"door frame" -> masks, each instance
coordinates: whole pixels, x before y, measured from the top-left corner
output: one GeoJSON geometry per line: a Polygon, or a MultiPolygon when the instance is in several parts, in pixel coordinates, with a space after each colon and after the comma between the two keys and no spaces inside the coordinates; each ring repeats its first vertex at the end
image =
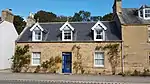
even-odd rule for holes
{"type": "MultiPolygon", "coordinates": [[[[72,52],[62,52],[62,73],[72,73],[72,52]],[[67,54],[65,57],[64,53],[71,55],[70,56],[70,71],[65,71],[65,67],[66,63],[64,63],[64,60],[66,56],[67,58],[67,54]],[[65,65],[64,66],[64,64],[65,64],[65,65]]],[[[65,61],[66,61],[66,60],[65,59],[65,61]]]]}

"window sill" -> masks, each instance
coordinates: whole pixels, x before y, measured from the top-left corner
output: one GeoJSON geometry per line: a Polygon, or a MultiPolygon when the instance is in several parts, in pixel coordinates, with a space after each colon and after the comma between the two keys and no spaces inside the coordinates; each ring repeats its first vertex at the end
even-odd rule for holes
{"type": "Polygon", "coordinates": [[[34,41],[43,41],[41,40],[31,40],[34,41]]]}
{"type": "Polygon", "coordinates": [[[61,40],[64,41],[73,41],[71,40],[61,40]]]}
{"type": "Polygon", "coordinates": [[[40,64],[31,64],[31,66],[40,66],[40,64]]]}
{"type": "Polygon", "coordinates": [[[104,41],[106,40],[100,39],[96,39],[93,41],[104,41]]]}
{"type": "Polygon", "coordinates": [[[95,68],[104,68],[104,65],[94,65],[95,68]]]}

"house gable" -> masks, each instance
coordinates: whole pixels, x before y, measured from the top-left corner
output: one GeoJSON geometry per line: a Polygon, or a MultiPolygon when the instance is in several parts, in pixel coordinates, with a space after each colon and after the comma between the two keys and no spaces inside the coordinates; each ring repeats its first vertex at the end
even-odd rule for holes
{"type": "Polygon", "coordinates": [[[65,30],[63,29],[67,27],[70,28],[73,32],[74,30],[74,28],[70,25],[68,21],[60,28],[60,32],[61,31],[65,30]]]}
{"type": "Polygon", "coordinates": [[[40,23],[36,23],[32,28],[31,26],[30,32],[32,32],[32,41],[42,41],[43,35],[43,33],[41,33],[45,30],[38,24],[40,23]]]}
{"type": "Polygon", "coordinates": [[[106,37],[105,34],[106,36],[105,32],[106,34],[105,30],[106,32],[107,28],[102,22],[99,21],[91,28],[93,31],[94,36],[93,34],[94,38],[93,36],[95,42],[96,41],[105,41],[106,37]]]}
{"type": "Polygon", "coordinates": [[[44,31],[44,29],[40,26],[38,22],[36,23],[31,27],[30,31],[32,31],[37,27],[42,31],[44,31]]]}

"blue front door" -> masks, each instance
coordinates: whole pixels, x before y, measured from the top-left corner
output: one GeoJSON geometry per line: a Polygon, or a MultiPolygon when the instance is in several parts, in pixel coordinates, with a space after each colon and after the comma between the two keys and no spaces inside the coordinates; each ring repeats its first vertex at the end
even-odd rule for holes
{"type": "Polygon", "coordinates": [[[71,73],[72,71],[72,53],[70,52],[63,52],[62,55],[62,73],[71,73]]]}

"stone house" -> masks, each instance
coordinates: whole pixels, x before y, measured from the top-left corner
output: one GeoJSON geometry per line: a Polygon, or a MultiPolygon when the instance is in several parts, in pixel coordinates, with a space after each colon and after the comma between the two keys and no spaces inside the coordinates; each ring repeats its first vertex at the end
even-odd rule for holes
{"type": "Polygon", "coordinates": [[[122,8],[122,1],[120,0],[116,0],[114,1],[113,10],[113,21],[109,21],[87,22],[57,22],[41,23],[35,22],[32,18],[34,17],[31,15],[29,16],[27,26],[19,37],[16,42],[17,45],[22,46],[27,44],[31,46],[30,51],[31,59],[31,63],[30,65],[31,67],[29,71],[32,72],[35,70],[35,66],[41,65],[41,63],[47,60],[51,57],[53,56],[54,57],[59,56],[62,58],[62,62],[60,65],[60,69],[56,72],[61,73],[75,73],[74,64],[77,61],[76,54],[72,49],[75,45],[80,47],[79,51],[81,56],[82,56],[81,61],[82,59],[82,65],[85,71],[85,73],[100,74],[111,74],[112,68],[111,64],[108,60],[109,56],[105,50],[100,49],[96,49],[98,46],[103,47],[109,44],[119,44],[120,53],[118,53],[120,57],[119,58],[120,62],[116,68],[116,72],[118,73],[127,71],[131,70],[132,71],[136,69],[138,70],[142,70],[145,68],[149,69],[150,63],[150,52],[148,47],[149,45],[149,35],[150,16],[150,7],[149,7],[145,5],[138,9],[139,8],[122,8]]]}
{"type": "Polygon", "coordinates": [[[4,11],[3,9],[0,19],[0,39],[1,37],[0,44],[0,59],[1,57],[0,62],[0,69],[5,69],[10,68],[11,64],[10,60],[9,59],[14,55],[15,47],[15,40],[17,39],[18,35],[18,34],[13,24],[14,15],[13,15],[11,10],[9,9],[5,9],[4,11]]]}

